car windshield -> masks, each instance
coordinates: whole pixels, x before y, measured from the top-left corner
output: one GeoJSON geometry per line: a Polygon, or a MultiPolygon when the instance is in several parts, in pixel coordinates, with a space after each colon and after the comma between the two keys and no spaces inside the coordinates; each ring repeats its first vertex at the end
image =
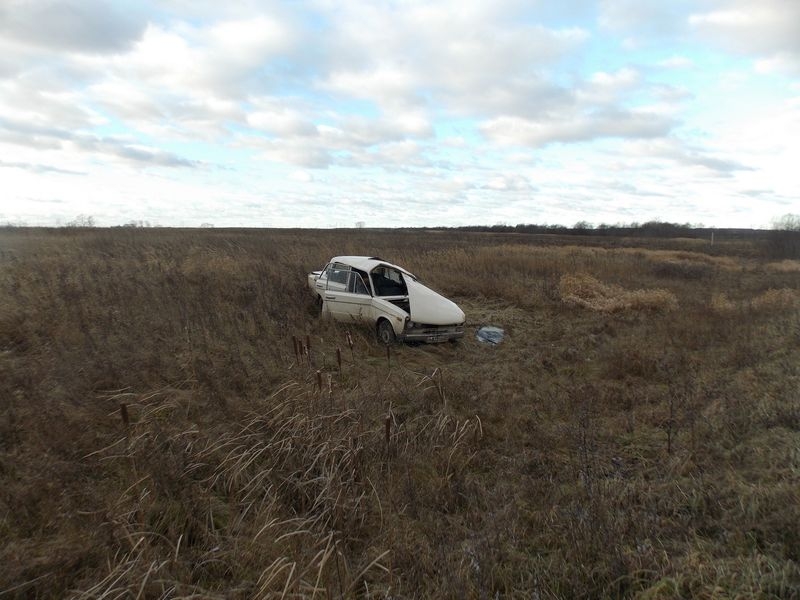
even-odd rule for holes
{"type": "Polygon", "coordinates": [[[408,293],[406,284],[402,274],[399,270],[386,266],[381,265],[372,270],[371,277],[374,289],[377,296],[404,296],[408,293]]]}

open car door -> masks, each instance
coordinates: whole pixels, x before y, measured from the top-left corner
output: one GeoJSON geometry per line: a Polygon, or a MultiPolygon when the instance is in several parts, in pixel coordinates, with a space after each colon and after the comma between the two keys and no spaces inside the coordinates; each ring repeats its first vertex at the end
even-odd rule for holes
{"type": "Polygon", "coordinates": [[[335,319],[341,321],[361,321],[369,318],[371,303],[371,294],[361,274],[353,270],[350,266],[334,263],[328,273],[326,290],[323,296],[325,309],[335,319]]]}

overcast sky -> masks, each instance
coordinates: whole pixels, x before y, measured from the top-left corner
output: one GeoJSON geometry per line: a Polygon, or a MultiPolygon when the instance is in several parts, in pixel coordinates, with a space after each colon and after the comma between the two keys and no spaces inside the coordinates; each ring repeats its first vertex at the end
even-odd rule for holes
{"type": "Polygon", "coordinates": [[[578,221],[613,224],[657,220],[725,227],[768,227],[772,219],[800,209],[800,0],[529,0],[356,2],[348,0],[238,1],[200,0],[1,0],[0,17],[0,222],[58,225],[86,214],[101,226],[143,221],[166,226],[351,227],[360,220],[368,227],[538,223],[571,225],[578,221]]]}

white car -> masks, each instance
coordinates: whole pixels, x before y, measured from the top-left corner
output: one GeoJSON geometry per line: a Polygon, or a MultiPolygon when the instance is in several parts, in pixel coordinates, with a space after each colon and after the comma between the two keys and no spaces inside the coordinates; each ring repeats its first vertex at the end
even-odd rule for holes
{"type": "Polygon", "coordinates": [[[460,339],[464,334],[465,314],[456,304],[420,283],[414,275],[403,268],[376,257],[350,256],[333,257],[323,271],[314,271],[308,275],[309,288],[321,299],[322,313],[338,321],[366,323],[374,327],[381,342],[388,345],[396,340],[405,341],[440,342],[460,339]]]}

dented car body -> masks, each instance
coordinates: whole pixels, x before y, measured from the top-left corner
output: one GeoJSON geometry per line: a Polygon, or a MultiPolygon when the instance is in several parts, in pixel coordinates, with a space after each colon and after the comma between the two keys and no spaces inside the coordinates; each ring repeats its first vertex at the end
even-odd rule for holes
{"type": "Polygon", "coordinates": [[[397,340],[403,341],[440,342],[456,340],[464,336],[465,314],[456,304],[425,286],[411,273],[405,269],[376,257],[350,256],[333,257],[323,271],[314,271],[308,275],[308,285],[321,301],[323,315],[327,315],[338,321],[366,323],[374,327],[380,340],[387,344],[397,340]]]}

